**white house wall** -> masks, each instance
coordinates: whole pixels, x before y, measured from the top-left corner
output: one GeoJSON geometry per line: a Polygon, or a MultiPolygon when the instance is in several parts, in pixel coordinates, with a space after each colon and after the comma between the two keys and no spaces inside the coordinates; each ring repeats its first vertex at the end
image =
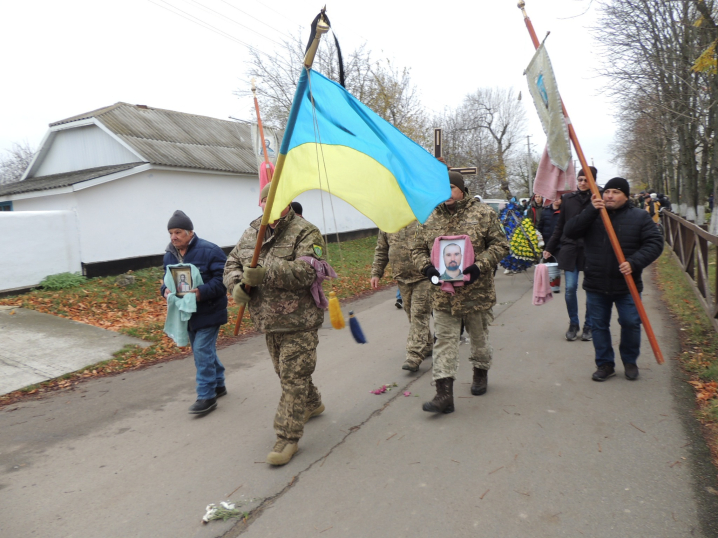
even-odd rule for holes
{"type": "Polygon", "coordinates": [[[79,127],[56,132],[47,152],[43,157],[41,162],[36,166],[32,176],[36,177],[112,165],[137,162],[141,160],[100,128],[92,124],[92,126],[79,127]]]}
{"type": "MultiPolygon", "coordinates": [[[[167,222],[175,210],[181,209],[190,217],[199,236],[223,247],[234,246],[252,220],[260,216],[258,179],[253,176],[241,176],[171,170],[152,169],[92,187],[82,188],[82,184],[75,185],[76,192],[15,200],[13,204],[14,211],[0,214],[67,209],[76,210],[81,260],[84,264],[162,254],[168,242],[167,222]]],[[[296,198],[303,206],[304,216],[324,233],[334,234],[334,217],[340,233],[376,227],[370,220],[338,198],[333,198],[334,214],[329,202],[329,194],[310,191],[296,198]],[[320,202],[323,196],[327,229],[324,229],[320,202]]],[[[39,251],[35,251],[38,258],[45,256],[39,251]]],[[[74,236],[68,235],[68,241],[75,241],[74,236]]]]}
{"type": "Polygon", "coordinates": [[[0,213],[0,234],[4,238],[0,243],[0,291],[37,285],[48,275],[66,272],[77,272],[81,270],[80,251],[75,213],[71,211],[14,211],[0,213]]]}

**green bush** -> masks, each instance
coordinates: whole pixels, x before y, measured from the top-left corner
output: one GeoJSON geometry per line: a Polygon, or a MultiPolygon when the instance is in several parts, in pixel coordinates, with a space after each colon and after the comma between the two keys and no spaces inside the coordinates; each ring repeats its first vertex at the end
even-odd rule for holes
{"type": "Polygon", "coordinates": [[[61,273],[47,276],[40,284],[41,287],[48,290],[55,290],[68,289],[82,285],[87,279],[78,272],[74,273],[64,272],[66,273],[61,273]]]}

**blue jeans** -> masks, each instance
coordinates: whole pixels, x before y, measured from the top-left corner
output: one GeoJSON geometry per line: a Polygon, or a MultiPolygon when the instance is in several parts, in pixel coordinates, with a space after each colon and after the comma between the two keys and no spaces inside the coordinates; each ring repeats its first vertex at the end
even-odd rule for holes
{"type": "Polygon", "coordinates": [[[621,327],[621,333],[619,349],[621,359],[624,364],[636,364],[640,351],[641,329],[640,330],[641,321],[634,302],[630,294],[610,295],[586,291],[587,305],[591,311],[593,324],[592,329],[596,366],[608,365],[615,366],[615,357],[610,330],[611,312],[614,303],[618,313],[618,321],[621,327]]]}
{"type": "MultiPolygon", "coordinates": [[[[578,315],[578,302],[577,298],[578,280],[580,271],[577,268],[572,271],[565,270],[565,300],[570,321],[570,324],[580,326],[580,321],[578,315]]],[[[584,323],[584,327],[593,328],[591,315],[589,313],[589,308],[587,302],[584,323]]]]}
{"type": "Polygon", "coordinates": [[[397,287],[396,298],[397,301],[402,299],[402,297],[399,289],[397,287]]]}
{"type": "Polygon", "coordinates": [[[215,388],[220,387],[225,385],[224,368],[219,359],[216,352],[216,343],[220,327],[218,324],[217,326],[206,327],[195,331],[188,329],[188,334],[194,357],[196,369],[196,390],[198,399],[208,399],[215,398],[215,388]]]}

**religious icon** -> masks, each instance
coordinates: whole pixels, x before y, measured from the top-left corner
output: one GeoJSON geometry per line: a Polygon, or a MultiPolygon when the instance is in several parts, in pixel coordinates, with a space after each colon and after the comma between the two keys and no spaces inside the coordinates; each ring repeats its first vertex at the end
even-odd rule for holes
{"type": "Polygon", "coordinates": [[[440,280],[445,281],[463,281],[463,241],[458,242],[454,240],[441,240],[439,241],[441,255],[439,267],[439,272],[441,273],[440,280]]]}
{"type": "Polygon", "coordinates": [[[190,267],[172,267],[170,269],[176,288],[176,297],[182,297],[192,289],[192,284],[191,271],[190,267]]]}

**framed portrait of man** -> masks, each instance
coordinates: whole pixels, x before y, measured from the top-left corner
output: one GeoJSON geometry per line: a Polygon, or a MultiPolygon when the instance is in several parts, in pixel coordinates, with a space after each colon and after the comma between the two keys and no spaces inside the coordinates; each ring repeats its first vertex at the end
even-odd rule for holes
{"type": "Polygon", "coordinates": [[[176,290],[176,294],[179,298],[183,296],[193,288],[191,274],[191,269],[188,267],[173,267],[170,268],[173,279],[175,283],[176,290]]]}
{"type": "Polygon", "coordinates": [[[439,264],[440,280],[445,281],[463,281],[463,271],[464,267],[463,262],[464,255],[462,242],[458,242],[453,240],[440,240],[439,242],[441,255],[439,264]]]}

